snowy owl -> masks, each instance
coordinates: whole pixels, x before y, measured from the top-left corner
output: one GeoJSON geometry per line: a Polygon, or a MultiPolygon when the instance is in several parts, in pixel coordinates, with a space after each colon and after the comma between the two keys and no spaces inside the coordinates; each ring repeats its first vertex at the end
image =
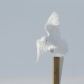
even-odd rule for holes
{"type": "Polygon", "coordinates": [[[40,39],[39,38],[36,42],[37,50],[37,62],[39,59],[40,53],[42,52],[51,51],[49,52],[54,54],[54,55],[59,57],[60,56],[64,56],[68,51],[68,45],[65,39],[61,39],[59,25],[59,18],[56,12],[53,12],[49,18],[46,24],[45,25],[45,29],[48,35],[49,36],[45,36],[40,39]]]}

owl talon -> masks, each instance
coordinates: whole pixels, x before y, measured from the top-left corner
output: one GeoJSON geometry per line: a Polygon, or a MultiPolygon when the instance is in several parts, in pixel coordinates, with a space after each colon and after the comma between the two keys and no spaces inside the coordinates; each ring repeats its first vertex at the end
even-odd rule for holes
{"type": "Polygon", "coordinates": [[[51,52],[49,53],[53,53],[53,49],[48,50],[51,52]]]}

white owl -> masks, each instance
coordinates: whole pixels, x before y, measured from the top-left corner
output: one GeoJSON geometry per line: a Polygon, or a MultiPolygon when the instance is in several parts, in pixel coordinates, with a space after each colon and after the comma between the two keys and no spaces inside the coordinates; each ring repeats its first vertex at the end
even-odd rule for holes
{"type": "Polygon", "coordinates": [[[38,39],[36,43],[37,49],[37,60],[38,62],[39,58],[41,52],[45,52],[49,50],[50,52],[51,53],[52,53],[56,56],[64,56],[68,51],[68,45],[65,39],[61,39],[59,25],[59,18],[56,12],[53,12],[49,18],[46,24],[45,25],[45,29],[48,35],[49,36],[45,36],[40,39],[38,39]]]}

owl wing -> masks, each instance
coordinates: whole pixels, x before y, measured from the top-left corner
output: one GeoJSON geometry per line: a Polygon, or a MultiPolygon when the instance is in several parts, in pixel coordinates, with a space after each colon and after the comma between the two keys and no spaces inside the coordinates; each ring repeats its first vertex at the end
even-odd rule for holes
{"type": "Polygon", "coordinates": [[[41,41],[38,39],[36,43],[37,49],[37,58],[36,62],[38,62],[40,56],[41,46],[41,41]]]}
{"type": "Polygon", "coordinates": [[[61,39],[59,25],[59,18],[56,12],[53,12],[49,18],[46,24],[45,25],[45,29],[48,35],[49,36],[54,37],[52,38],[56,39],[60,40],[61,39]]]}
{"type": "Polygon", "coordinates": [[[47,51],[48,50],[48,46],[44,45],[40,39],[38,39],[36,43],[37,49],[37,58],[36,62],[38,62],[41,52],[42,52],[42,53],[47,51]]]}

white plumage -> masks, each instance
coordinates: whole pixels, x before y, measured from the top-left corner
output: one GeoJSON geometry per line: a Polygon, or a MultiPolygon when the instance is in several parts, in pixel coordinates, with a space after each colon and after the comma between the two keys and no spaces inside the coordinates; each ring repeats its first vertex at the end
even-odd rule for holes
{"type": "Polygon", "coordinates": [[[52,53],[56,56],[64,56],[68,51],[68,47],[67,43],[65,39],[61,39],[59,25],[59,18],[57,14],[55,13],[57,12],[53,12],[49,18],[46,24],[45,25],[45,29],[48,35],[49,36],[45,36],[38,40],[37,41],[36,43],[37,47],[37,60],[38,62],[39,58],[41,52],[45,52],[49,50],[50,52],[51,53],[52,53]]]}

